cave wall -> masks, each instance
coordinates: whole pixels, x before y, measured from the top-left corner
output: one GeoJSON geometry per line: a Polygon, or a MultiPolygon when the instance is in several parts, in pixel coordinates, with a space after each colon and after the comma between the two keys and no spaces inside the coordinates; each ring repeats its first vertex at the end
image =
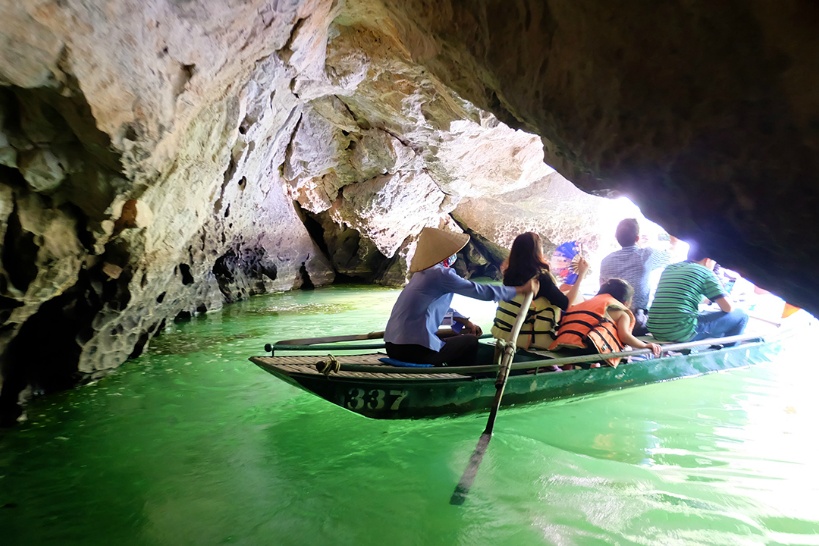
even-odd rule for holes
{"type": "Polygon", "coordinates": [[[3,378],[2,405],[12,404],[21,385],[65,384],[102,373],[139,353],[168,320],[204,312],[251,294],[331,283],[335,273],[310,236],[279,179],[288,143],[304,106],[291,86],[298,75],[321,63],[331,6],[329,2],[280,3],[213,3],[119,1],[100,6],[90,2],[38,2],[2,3],[0,15],[6,21],[0,32],[0,230],[3,239],[0,299],[3,323],[0,332],[3,378]],[[49,369],[31,363],[53,361],[49,369]],[[308,47],[317,38],[322,48],[308,47]]]}
{"type": "MultiPolygon", "coordinates": [[[[400,285],[405,281],[415,237],[426,224],[460,229],[454,212],[463,201],[524,190],[541,178],[559,176],[545,164],[539,137],[510,128],[455,93],[414,61],[395,33],[358,24],[350,5],[321,0],[284,3],[258,0],[228,3],[118,0],[101,6],[80,0],[3,3],[0,14],[9,24],[0,29],[0,233],[3,243],[0,276],[0,358],[4,383],[0,404],[13,406],[23,385],[45,390],[97,376],[139,354],[170,319],[183,319],[257,293],[320,286],[338,279],[400,285]]],[[[469,250],[475,274],[491,270],[487,242],[469,250]]]]}

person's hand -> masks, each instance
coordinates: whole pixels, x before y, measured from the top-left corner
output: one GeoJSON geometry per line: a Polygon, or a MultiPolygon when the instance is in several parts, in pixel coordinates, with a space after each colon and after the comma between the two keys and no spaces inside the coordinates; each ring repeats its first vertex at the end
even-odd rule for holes
{"type": "Polygon", "coordinates": [[[645,348],[649,348],[652,352],[655,357],[659,357],[661,353],[661,347],[659,344],[653,343],[647,343],[645,348]]]}
{"type": "Polygon", "coordinates": [[[479,326],[475,324],[470,321],[468,321],[464,326],[461,333],[464,334],[469,334],[479,336],[483,334],[482,330],[479,326]]]}
{"type": "Polygon", "coordinates": [[[536,277],[529,280],[526,284],[516,287],[515,286],[516,294],[523,294],[532,293],[534,296],[538,293],[540,285],[538,280],[536,277]]]}
{"type": "Polygon", "coordinates": [[[577,266],[576,271],[579,278],[584,278],[587,272],[589,271],[590,265],[584,256],[580,256],[577,262],[577,266]]]}

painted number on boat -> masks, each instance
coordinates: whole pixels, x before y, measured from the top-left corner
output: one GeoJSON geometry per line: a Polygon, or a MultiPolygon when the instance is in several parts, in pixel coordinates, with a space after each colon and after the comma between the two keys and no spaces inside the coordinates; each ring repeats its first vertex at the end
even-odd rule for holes
{"type": "Polygon", "coordinates": [[[345,407],[352,410],[359,410],[366,407],[373,410],[381,410],[387,408],[391,410],[397,410],[402,400],[408,395],[408,391],[394,390],[385,391],[380,389],[367,390],[358,388],[353,388],[347,392],[344,403],[345,407]]]}

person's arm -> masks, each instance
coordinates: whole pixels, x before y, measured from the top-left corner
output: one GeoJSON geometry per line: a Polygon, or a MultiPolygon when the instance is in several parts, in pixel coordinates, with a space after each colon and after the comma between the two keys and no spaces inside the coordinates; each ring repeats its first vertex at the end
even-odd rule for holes
{"type": "Polygon", "coordinates": [[[714,273],[709,270],[703,282],[703,295],[710,301],[717,304],[722,312],[731,312],[734,307],[732,301],[725,292],[722,284],[714,273]]]}
{"type": "Polygon", "coordinates": [[[566,311],[569,304],[569,299],[555,284],[550,274],[544,274],[540,276],[540,289],[536,295],[544,297],[552,304],[560,308],[561,310],[566,311]]]}
{"type": "Polygon", "coordinates": [[[651,251],[646,262],[646,266],[649,271],[665,267],[670,264],[675,255],[677,245],[679,240],[672,235],[669,235],[670,246],[666,250],[648,249],[651,251]]]}
{"type": "Polygon", "coordinates": [[[733,311],[733,303],[728,296],[724,296],[712,300],[719,306],[720,310],[727,313],[733,311]]]}
{"type": "Polygon", "coordinates": [[[526,284],[516,287],[500,286],[477,283],[461,278],[454,270],[448,269],[441,269],[440,285],[443,291],[462,295],[468,297],[485,301],[493,301],[508,300],[514,298],[516,295],[531,292],[536,293],[539,288],[539,284],[537,279],[530,279],[526,284]]]}
{"type": "Polygon", "coordinates": [[[459,315],[453,316],[453,321],[457,322],[463,325],[461,332],[463,334],[472,334],[480,337],[483,333],[481,327],[473,323],[466,317],[459,315]]]}
{"type": "Polygon", "coordinates": [[[660,355],[661,349],[660,345],[653,343],[646,343],[632,335],[632,330],[633,326],[630,315],[624,311],[618,310],[608,312],[615,321],[619,338],[622,343],[636,349],[650,348],[655,357],[660,355]]]}

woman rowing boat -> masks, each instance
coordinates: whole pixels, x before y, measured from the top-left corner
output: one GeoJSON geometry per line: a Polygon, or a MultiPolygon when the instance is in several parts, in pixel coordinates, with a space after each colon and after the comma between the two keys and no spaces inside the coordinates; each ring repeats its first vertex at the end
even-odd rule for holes
{"type": "Polygon", "coordinates": [[[422,230],[410,268],[412,277],[399,296],[392,310],[384,335],[386,350],[389,357],[405,362],[424,364],[464,366],[477,364],[477,357],[479,328],[467,319],[461,334],[443,340],[435,334],[449,309],[454,293],[485,301],[508,300],[527,292],[537,292],[540,283],[535,279],[530,279],[522,287],[498,286],[475,283],[462,278],[452,268],[456,255],[469,241],[469,235],[450,232],[434,228],[427,227],[422,230]]]}

